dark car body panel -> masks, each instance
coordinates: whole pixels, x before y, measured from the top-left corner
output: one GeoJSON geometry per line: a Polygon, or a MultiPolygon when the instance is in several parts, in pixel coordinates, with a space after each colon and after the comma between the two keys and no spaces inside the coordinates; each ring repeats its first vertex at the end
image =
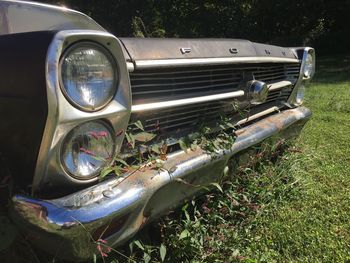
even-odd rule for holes
{"type": "Polygon", "coordinates": [[[0,115],[7,120],[1,123],[0,128],[1,139],[0,146],[3,158],[12,175],[13,175],[17,185],[26,189],[31,184],[35,167],[42,136],[46,121],[47,115],[46,81],[45,74],[45,63],[47,50],[55,33],[54,31],[43,31],[39,32],[34,32],[5,35],[0,36],[0,115]]]}

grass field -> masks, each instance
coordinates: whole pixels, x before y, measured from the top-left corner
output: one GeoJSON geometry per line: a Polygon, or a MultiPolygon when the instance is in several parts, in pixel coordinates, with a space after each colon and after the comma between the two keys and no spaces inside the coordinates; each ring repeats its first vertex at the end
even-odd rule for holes
{"type": "Polygon", "coordinates": [[[132,252],[129,248],[120,251],[128,258],[110,255],[105,261],[124,262],[248,262],[350,262],[350,55],[318,59],[317,73],[313,82],[307,91],[305,105],[313,110],[313,117],[304,129],[301,135],[280,158],[262,158],[260,162],[252,168],[246,167],[228,183],[224,184],[224,193],[210,194],[190,203],[144,231],[130,245],[132,252]]]}

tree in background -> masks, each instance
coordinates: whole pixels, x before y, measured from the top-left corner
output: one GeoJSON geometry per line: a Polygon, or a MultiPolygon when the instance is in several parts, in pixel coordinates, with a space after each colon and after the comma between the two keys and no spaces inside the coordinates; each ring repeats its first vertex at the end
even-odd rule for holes
{"type": "Polygon", "coordinates": [[[211,37],[246,38],[255,41],[289,46],[306,45],[313,45],[322,53],[346,50],[350,45],[350,31],[347,17],[350,12],[350,0],[331,1],[327,0],[228,0],[205,0],[201,1],[181,0],[92,0],[47,0],[42,2],[61,4],[81,11],[92,17],[109,31],[118,36],[159,37],[211,37]]]}

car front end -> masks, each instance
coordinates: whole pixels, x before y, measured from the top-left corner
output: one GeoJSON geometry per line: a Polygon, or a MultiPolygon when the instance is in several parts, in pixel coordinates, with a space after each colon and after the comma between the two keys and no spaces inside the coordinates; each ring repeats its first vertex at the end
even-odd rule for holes
{"type": "MultiPolygon", "coordinates": [[[[95,252],[97,239],[106,240],[110,246],[120,245],[134,235],[146,224],[188,199],[202,192],[204,187],[221,180],[230,160],[246,150],[272,138],[289,138],[297,135],[311,116],[311,111],[302,106],[305,88],[315,72],[315,51],[310,47],[287,48],[234,39],[150,39],[118,38],[106,32],[90,19],[67,9],[62,10],[47,6],[25,3],[25,8],[43,9],[56,15],[79,17],[79,27],[73,18],[70,25],[59,23],[52,29],[6,33],[0,37],[0,42],[9,57],[18,56],[22,62],[14,61],[12,66],[2,64],[0,87],[4,90],[2,113],[12,118],[2,130],[9,132],[8,139],[2,139],[1,146],[8,154],[9,165],[14,167],[13,173],[19,189],[12,197],[10,212],[12,219],[34,245],[67,259],[87,259],[95,252]],[[229,147],[216,145],[211,152],[199,145],[191,148],[191,143],[183,145],[184,138],[188,141],[195,141],[204,126],[210,131],[211,139],[223,131],[234,139],[229,147]],[[117,160],[124,164],[122,170],[109,169],[117,160]],[[153,159],[135,158],[151,152],[153,159]],[[139,166],[128,167],[128,163],[137,161],[139,166]],[[9,98],[17,100],[22,99],[24,103],[13,103],[9,98]],[[81,19],[86,20],[87,27],[83,28],[81,19]],[[101,172],[109,175],[101,181],[101,172]],[[219,125],[219,120],[225,120],[226,126],[219,125]],[[28,113],[27,118],[22,117],[23,112],[28,113]],[[18,143],[24,147],[14,149],[18,143]]],[[[16,1],[8,1],[7,9],[16,1]]],[[[12,16],[7,12],[9,24],[12,16]]]]}

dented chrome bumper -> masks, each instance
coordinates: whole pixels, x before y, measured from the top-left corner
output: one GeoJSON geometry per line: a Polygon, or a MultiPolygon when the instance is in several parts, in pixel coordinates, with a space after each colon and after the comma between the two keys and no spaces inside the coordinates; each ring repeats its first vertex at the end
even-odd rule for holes
{"type": "Polygon", "coordinates": [[[58,253],[60,257],[72,259],[86,259],[95,251],[96,245],[93,241],[102,238],[108,241],[109,245],[114,246],[119,244],[131,237],[145,224],[199,191],[201,187],[193,187],[197,185],[205,185],[220,179],[222,172],[228,161],[232,156],[273,136],[287,137],[298,134],[300,130],[311,115],[311,111],[304,107],[300,107],[283,111],[265,118],[237,131],[237,139],[230,151],[221,151],[214,156],[207,154],[200,149],[186,153],[182,151],[169,155],[163,170],[159,171],[150,169],[136,172],[107,180],[94,186],[65,197],[53,200],[39,200],[19,195],[14,196],[12,200],[12,218],[34,244],[53,253],[58,253]]]}

